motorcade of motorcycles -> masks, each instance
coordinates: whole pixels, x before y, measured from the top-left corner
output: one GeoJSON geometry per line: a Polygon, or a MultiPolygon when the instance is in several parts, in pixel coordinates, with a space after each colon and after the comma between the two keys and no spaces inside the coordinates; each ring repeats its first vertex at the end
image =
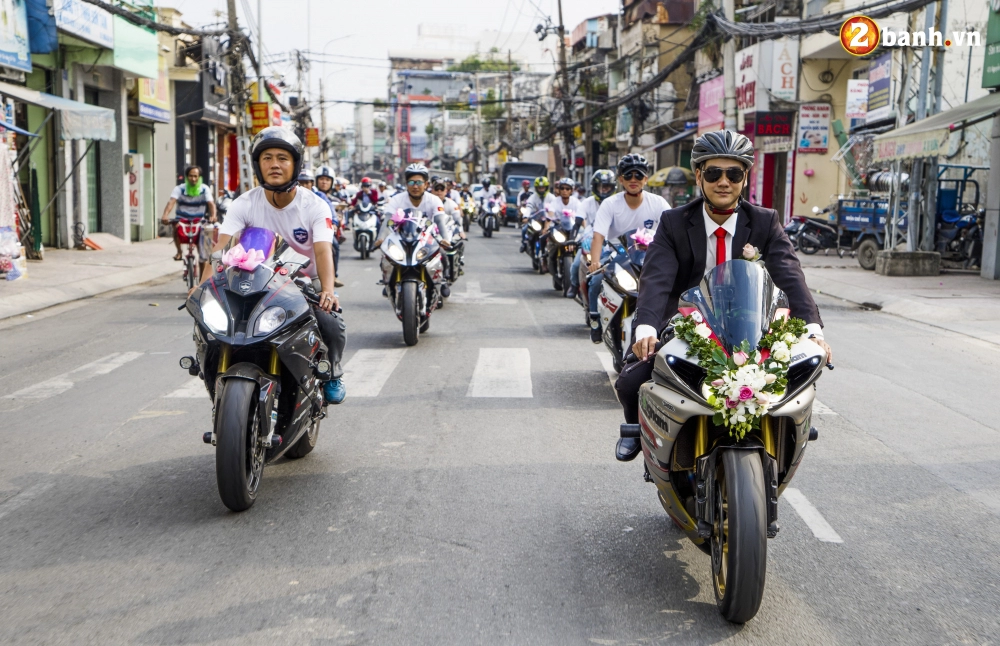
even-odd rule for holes
{"type": "Polygon", "coordinates": [[[488,238],[492,237],[493,232],[499,230],[499,225],[502,212],[505,208],[505,204],[501,200],[494,198],[489,198],[483,206],[479,218],[479,223],[482,228],[483,236],[488,238]]]}
{"type": "Polygon", "coordinates": [[[351,223],[354,239],[354,249],[359,252],[362,259],[367,259],[375,249],[374,244],[380,224],[380,206],[385,202],[381,199],[377,205],[366,199],[354,209],[351,223]]]}
{"type": "MultiPolygon", "coordinates": [[[[449,286],[455,283],[464,272],[464,249],[465,243],[460,234],[460,227],[450,216],[444,213],[439,213],[434,216],[434,221],[438,229],[440,240],[442,265],[445,284],[449,286]]],[[[443,297],[449,295],[442,284],[443,297]]]]}
{"type": "Polygon", "coordinates": [[[612,357],[613,368],[620,373],[632,344],[632,322],[635,314],[638,291],[638,283],[646,253],[648,242],[639,232],[647,229],[628,231],[615,241],[609,242],[611,250],[609,259],[598,271],[602,277],[601,290],[598,300],[598,314],[603,333],[602,338],[612,357]],[[636,241],[637,234],[643,242],[636,241]]]}
{"type": "Polygon", "coordinates": [[[436,238],[436,225],[414,209],[398,210],[392,217],[392,230],[379,247],[383,253],[381,267],[383,274],[382,283],[398,319],[402,321],[404,340],[407,346],[417,345],[419,334],[429,330],[431,313],[443,304],[441,290],[444,280],[444,275],[440,244],[436,238]]]}
{"type": "Polygon", "coordinates": [[[195,355],[181,358],[180,365],[192,375],[202,378],[213,405],[213,430],[203,434],[203,441],[215,447],[217,484],[223,504],[234,512],[249,509],[258,497],[264,466],[281,457],[302,458],[314,449],[326,410],[321,384],[331,377],[332,368],[311,305],[319,301],[310,281],[298,275],[311,261],[267,229],[249,228],[242,232],[238,245],[229,250],[212,277],[192,292],[183,306],[194,320],[195,355]]]}
{"type": "MultiPolygon", "coordinates": [[[[754,618],[763,597],[766,571],[767,541],[778,533],[778,500],[802,462],[807,443],[819,435],[810,425],[816,384],[828,357],[823,349],[803,336],[789,344],[785,390],[764,395],[769,403],[757,425],[739,439],[725,425],[706,380],[707,373],[684,339],[672,338],[668,328],[665,344],[657,344],[652,379],[641,387],[639,395],[639,424],[622,424],[620,435],[640,439],[645,465],[644,478],[656,485],[661,506],[693,543],[710,556],[713,586],[718,609],[728,621],[742,623],[754,618]]],[[[679,316],[689,315],[707,325],[719,347],[717,354],[724,364],[745,346],[758,351],[774,320],[788,315],[786,296],[776,288],[762,265],[737,258],[712,268],[700,285],[685,292],[680,299],[679,316]]]]}
{"type": "Polygon", "coordinates": [[[578,237],[581,230],[582,218],[571,211],[563,210],[550,224],[548,245],[548,264],[552,277],[553,289],[561,291],[565,297],[569,296],[571,284],[571,268],[579,243],[578,237]]]}

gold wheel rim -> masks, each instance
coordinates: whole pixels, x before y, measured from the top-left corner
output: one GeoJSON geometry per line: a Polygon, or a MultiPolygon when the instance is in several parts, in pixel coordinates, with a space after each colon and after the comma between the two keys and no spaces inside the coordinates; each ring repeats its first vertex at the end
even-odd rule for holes
{"type": "Polygon", "coordinates": [[[717,598],[722,599],[725,595],[728,576],[728,562],[729,544],[728,535],[729,529],[728,506],[728,498],[724,472],[720,469],[716,484],[715,507],[715,515],[712,540],[713,581],[717,598]]]}

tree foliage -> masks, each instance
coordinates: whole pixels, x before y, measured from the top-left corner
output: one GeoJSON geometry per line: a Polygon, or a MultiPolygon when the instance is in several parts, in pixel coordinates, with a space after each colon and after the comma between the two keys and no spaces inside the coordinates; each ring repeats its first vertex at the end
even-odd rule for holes
{"type": "MultiPolygon", "coordinates": [[[[447,71],[472,73],[473,72],[506,72],[508,68],[506,60],[495,57],[496,52],[494,48],[485,58],[481,58],[479,54],[473,54],[467,57],[460,62],[449,67],[447,71]]],[[[520,67],[514,62],[510,69],[513,71],[519,71],[520,67]]]]}

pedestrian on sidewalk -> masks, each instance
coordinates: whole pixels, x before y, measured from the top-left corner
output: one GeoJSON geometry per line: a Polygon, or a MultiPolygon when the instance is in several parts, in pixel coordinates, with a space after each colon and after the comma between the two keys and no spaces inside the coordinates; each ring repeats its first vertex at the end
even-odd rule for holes
{"type": "MultiPolygon", "coordinates": [[[[211,186],[202,182],[202,172],[200,167],[193,165],[185,168],[185,181],[173,189],[161,220],[163,224],[173,224],[178,220],[189,224],[199,222],[206,218],[211,224],[216,222],[216,207],[211,186]],[[176,218],[172,221],[169,216],[176,206],[176,218]]],[[[176,249],[175,261],[182,261],[181,241],[178,227],[173,226],[173,238],[176,249]]],[[[198,248],[202,274],[207,267],[209,259],[205,254],[205,248],[211,249],[211,245],[202,245],[199,240],[198,248]]]]}

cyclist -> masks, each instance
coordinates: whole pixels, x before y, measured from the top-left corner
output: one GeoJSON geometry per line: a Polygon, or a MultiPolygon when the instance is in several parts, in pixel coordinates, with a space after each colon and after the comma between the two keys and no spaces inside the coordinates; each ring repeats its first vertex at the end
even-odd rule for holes
{"type": "MultiPolygon", "coordinates": [[[[187,223],[198,222],[207,217],[210,223],[216,222],[216,207],[212,194],[212,187],[202,182],[202,169],[194,164],[185,168],[185,181],[173,189],[161,219],[162,224],[170,223],[169,215],[176,205],[176,219],[187,223]]],[[[174,227],[173,238],[177,252],[174,257],[174,261],[180,261],[183,257],[178,229],[174,227]]],[[[201,274],[208,266],[209,259],[204,255],[203,245],[199,244],[199,261],[201,265],[201,274]]]]}

